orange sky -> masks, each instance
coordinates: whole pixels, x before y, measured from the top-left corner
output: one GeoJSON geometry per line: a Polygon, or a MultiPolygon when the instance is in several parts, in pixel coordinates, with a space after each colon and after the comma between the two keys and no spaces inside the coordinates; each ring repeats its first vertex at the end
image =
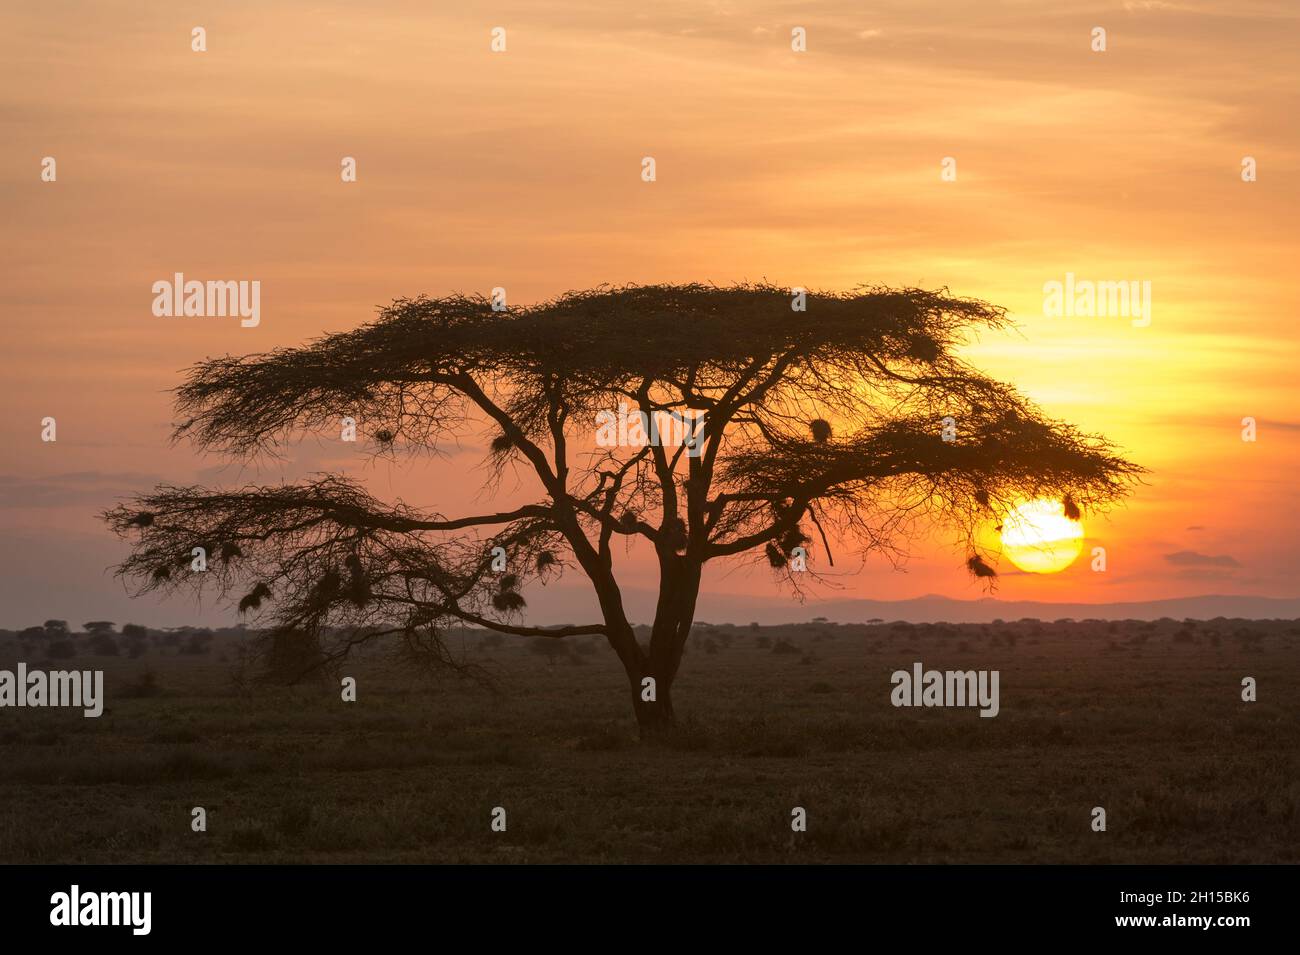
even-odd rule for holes
{"type": "MultiPolygon", "coordinates": [[[[104,569],[123,553],[92,515],[121,496],[165,482],[273,480],[342,465],[371,476],[376,492],[454,512],[469,501],[462,462],[377,465],[314,440],[279,465],[244,471],[166,444],[177,371],[208,355],[262,350],[357,325],[392,297],[507,288],[512,304],[603,283],[756,280],[837,290],[864,283],[948,288],[1009,307],[1019,328],[972,344],[971,361],[1019,387],[1053,415],[1109,436],[1152,474],[1126,507],[1088,525],[1089,544],[1108,547],[1109,571],[1004,576],[998,597],[1102,602],[1218,592],[1296,597],[1300,570],[1295,319],[1300,166],[1297,7],[1285,2],[971,3],[457,3],[262,3],[46,3],[0,13],[0,93],[5,413],[2,417],[0,627],[65,616],[182,624],[196,618],[192,606],[129,604],[104,569]],[[262,323],[153,317],[151,284],[180,270],[191,277],[261,281],[262,323]],[[1044,316],[1042,284],[1070,272],[1082,279],[1151,281],[1153,320],[1044,316]],[[357,157],[358,182],[340,182],[341,157],[357,157]],[[40,442],[40,420],[57,418],[58,442],[40,442]],[[1258,160],[1258,182],[1241,182],[1242,156],[1258,160]],[[1240,420],[1258,419],[1258,442],[1240,441],[1240,420]],[[492,27],[507,28],[507,52],[489,50],[492,27]],[[1106,53],[1089,50],[1092,27],[1108,30],[1106,53]],[[793,26],[807,29],[807,53],[790,50],[793,26]],[[657,182],[640,181],[641,158],[656,158],[657,182]],[[191,51],[192,27],[206,28],[208,52],[191,51]],[[57,182],[40,181],[44,156],[56,157],[57,182]],[[942,157],[957,159],[957,181],[940,180],[942,157]]],[[[832,597],[983,596],[961,568],[962,554],[940,538],[916,544],[905,575],[872,560],[832,597]]],[[[717,591],[769,593],[770,576],[745,570],[713,575],[717,591]]]]}

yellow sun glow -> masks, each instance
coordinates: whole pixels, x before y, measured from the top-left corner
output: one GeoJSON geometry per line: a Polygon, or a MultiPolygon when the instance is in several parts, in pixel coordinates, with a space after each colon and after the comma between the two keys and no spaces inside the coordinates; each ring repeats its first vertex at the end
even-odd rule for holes
{"type": "Polygon", "coordinates": [[[1081,523],[1064,517],[1063,502],[1039,498],[1020,504],[1004,520],[1001,535],[1002,550],[1015,566],[1027,572],[1044,574],[1062,571],[1074,561],[1082,550],[1084,531],[1081,523]]]}

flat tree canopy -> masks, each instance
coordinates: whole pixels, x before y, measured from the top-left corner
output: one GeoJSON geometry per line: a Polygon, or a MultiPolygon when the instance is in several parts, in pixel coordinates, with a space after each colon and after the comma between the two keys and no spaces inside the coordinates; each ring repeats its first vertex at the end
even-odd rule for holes
{"type": "Polygon", "coordinates": [[[165,486],[105,513],[110,526],[134,545],[119,569],[144,591],[210,587],[269,617],[277,632],[311,643],[315,663],[334,663],[358,643],[392,638],[437,664],[456,665],[439,636],[451,625],[468,624],[526,638],[602,634],[621,658],[643,735],[672,726],[671,688],[693,620],[704,564],[722,558],[759,559],[796,587],[803,563],[825,560],[831,540],[862,553],[901,551],[922,514],[964,534],[968,567],[979,577],[995,573],[976,546],[976,529],[1029,498],[1061,498],[1069,509],[1099,508],[1121,496],[1140,471],[1102,439],[1048,418],[1010,387],[985,377],[953,354],[973,330],[1006,325],[1003,309],[940,291],[873,288],[798,296],[771,285],[691,285],[608,288],[570,293],[532,307],[498,311],[481,295],[396,300],[370,324],[296,348],[204,361],[177,390],[177,436],[206,449],[244,457],[274,450],[304,431],[338,436],[341,418],[352,417],[383,453],[427,453],[468,439],[480,442],[490,472],[486,490],[512,465],[535,478],[535,502],[493,513],[449,515],[382,503],[355,481],[327,474],[303,483],[228,490],[165,486]],[[638,644],[624,608],[615,542],[644,539],[657,555],[658,599],[649,645],[638,644]],[[561,628],[529,625],[524,590],[567,572],[587,577],[599,608],[599,618],[561,628]],[[669,414],[690,422],[686,442],[594,442],[597,422],[622,406],[652,422],[669,414]],[[210,555],[206,573],[189,570],[193,547],[210,555]]]}

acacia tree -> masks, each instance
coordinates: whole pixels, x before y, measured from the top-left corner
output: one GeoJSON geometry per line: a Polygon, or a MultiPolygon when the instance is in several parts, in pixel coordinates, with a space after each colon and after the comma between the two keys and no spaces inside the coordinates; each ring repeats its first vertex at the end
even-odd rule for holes
{"type": "Polygon", "coordinates": [[[451,516],[378,501],[356,482],[331,474],[301,483],[227,491],[164,486],[104,514],[112,527],[134,545],[118,572],[139,581],[141,591],[215,585],[225,598],[247,590],[238,607],[268,614],[275,631],[311,643],[315,663],[335,663],[360,643],[390,638],[440,664],[455,665],[441,637],[453,625],[469,625],[530,638],[602,634],[622,662],[642,735],[653,735],[674,723],[671,690],[691,627],[705,564],[721,559],[757,559],[795,587],[806,557],[830,560],[829,543],[897,555],[923,516],[957,529],[972,574],[995,574],[977,547],[976,528],[1028,497],[1060,497],[1070,509],[1102,506],[1120,496],[1138,471],[1103,439],[1046,418],[1015,391],[980,374],[953,353],[974,329],[1005,325],[1004,310],[942,291],[862,289],[846,294],[791,293],[769,285],[618,287],[571,293],[540,305],[500,312],[482,297],[398,299],[372,323],[298,348],[204,361],[177,390],[175,438],[239,457],[274,450],[300,431],[337,433],[341,417],[353,417],[381,453],[430,452],[475,437],[484,449],[490,492],[507,469],[522,471],[537,491],[534,502],[493,513],[451,516]],[[584,574],[594,593],[599,619],[559,628],[528,625],[524,589],[568,571],[584,574]],[[625,609],[619,574],[631,541],[645,541],[657,561],[658,597],[648,645],[639,644],[625,609]],[[621,407],[649,422],[649,442],[596,442],[597,420],[621,407]],[[653,424],[668,414],[687,421],[685,442],[656,441],[653,424]],[[207,573],[188,573],[194,547],[211,556],[207,573]]]}

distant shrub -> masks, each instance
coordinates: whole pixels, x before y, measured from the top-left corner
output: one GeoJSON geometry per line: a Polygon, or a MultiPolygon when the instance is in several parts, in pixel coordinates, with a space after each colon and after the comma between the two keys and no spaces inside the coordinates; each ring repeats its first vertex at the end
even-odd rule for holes
{"type": "Polygon", "coordinates": [[[121,636],[132,639],[141,639],[148,637],[148,631],[146,627],[136,624],[126,624],[122,627],[121,636]]]}
{"type": "Polygon", "coordinates": [[[560,639],[539,636],[534,638],[529,646],[530,652],[545,657],[550,665],[554,665],[560,658],[568,653],[568,649],[560,639]]]}
{"type": "Polygon", "coordinates": [[[197,633],[190,636],[186,643],[181,647],[179,653],[187,655],[204,655],[210,652],[210,643],[213,635],[205,633],[197,633]]]}
{"type": "Polygon", "coordinates": [[[263,672],[265,678],[274,682],[292,681],[307,673],[317,672],[325,656],[316,637],[306,631],[294,630],[275,630],[261,643],[263,672]]]}
{"type": "Polygon", "coordinates": [[[72,641],[68,639],[59,639],[50,642],[46,647],[46,656],[51,659],[70,659],[76,656],[76,648],[72,641]]]}
{"type": "Polygon", "coordinates": [[[93,634],[88,642],[91,653],[101,656],[119,656],[119,649],[116,639],[111,633],[100,631],[93,634]]]}
{"type": "Polygon", "coordinates": [[[772,643],[771,638],[766,636],[759,636],[754,643],[759,649],[766,649],[770,647],[772,643]]]}
{"type": "Polygon", "coordinates": [[[138,680],[124,685],[118,689],[117,695],[124,698],[152,698],[161,695],[162,690],[152,670],[147,670],[138,680]]]}

